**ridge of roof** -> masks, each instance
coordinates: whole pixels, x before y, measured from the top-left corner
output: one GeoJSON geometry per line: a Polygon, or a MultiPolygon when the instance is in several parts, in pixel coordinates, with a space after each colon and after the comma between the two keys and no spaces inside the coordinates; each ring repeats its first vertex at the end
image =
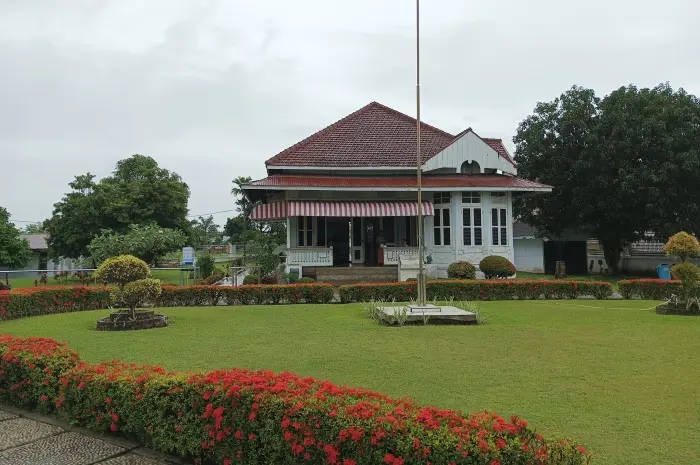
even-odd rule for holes
{"type": "MultiPolygon", "coordinates": [[[[322,140],[323,136],[332,134],[339,141],[351,140],[353,136],[352,130],[345,135],[340,131],[333,131],[346,125],[351,125],[357,121],[364,115],[376,110],[397,118],[405,123],[416,126],[416,119],[406,114],[375,101],[373,101],[361,108],[329,125],[287,148],[265,161],[266,166],[284,166],[284,158],[293,153],[302,150],[316,142],[322,140]]],[[[435,138],[443,139],[446,141],[453,140],[454,136],[447,132],[429,124],[421,121],[421,130],[426,131],[433,140],[433,143],[427,141],[423,149],[433,153],[422,154],[426,160],[435,155],[440,150],[435,151],[435,138]]],[[[440,144],[444,146],[444,142],[440,144]]]]}

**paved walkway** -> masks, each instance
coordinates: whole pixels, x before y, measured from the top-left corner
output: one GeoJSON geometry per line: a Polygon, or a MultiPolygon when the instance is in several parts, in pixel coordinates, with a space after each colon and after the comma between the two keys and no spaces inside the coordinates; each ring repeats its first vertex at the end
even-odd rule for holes
{"type": "Polygon", "coordinates": [[[0,465],[149,465],[184,464],[178,459],[170,458],[126,440],[115,437],[103,436],[80,428],[74,427],[49,417],[44,417],[12,408],[0,405],[0,465]]]}

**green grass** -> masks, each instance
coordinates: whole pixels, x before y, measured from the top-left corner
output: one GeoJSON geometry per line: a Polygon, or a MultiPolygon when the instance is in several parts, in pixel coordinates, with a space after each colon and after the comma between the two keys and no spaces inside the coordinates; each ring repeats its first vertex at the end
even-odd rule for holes
{"type": "Polygon", "coordinates": [[[193,308],[165,309],[172,322],[169,328],[125,333],[97,333],[94,321],[106,311],[54,315],[0,323],[0,332],[51,337],[66,341],[90,362],[118,358],[134,362],[156,364],[177,370],[240,367],[286,370],[347,384],[363,386],[397,396],[408,395],[424,403],[470,411],[488,409],[504,415],[520,414],[547,435],[569,437],[586,444],[595,456],[595,464],[700,464],[700,318],[655,315],[654,301],[580,301],[478,302],[489,323],[478,327],[439,326],[392,328],[379,326],[364,318],[360,305],[339,305],[193,308]]]}

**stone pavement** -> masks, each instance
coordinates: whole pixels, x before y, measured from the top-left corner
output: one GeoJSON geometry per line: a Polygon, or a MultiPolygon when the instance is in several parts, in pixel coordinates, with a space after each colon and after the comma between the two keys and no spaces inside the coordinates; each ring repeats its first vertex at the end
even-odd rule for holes
{"type": "Polygon", "coordinates": [[[169,457],[141,447],[137,444],[121,438],[100,435],[68,424],[49,417],[45,417],[6,406],[0,405],[0,465],[146,465],[185,464],[181,459],[169,457]]]}

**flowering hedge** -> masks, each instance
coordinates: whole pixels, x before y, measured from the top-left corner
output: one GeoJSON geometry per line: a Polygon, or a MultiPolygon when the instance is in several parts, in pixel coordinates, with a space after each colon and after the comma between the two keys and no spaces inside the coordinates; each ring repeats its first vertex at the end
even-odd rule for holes
{"type": "Polygon", "coordinates": [[[277,285],[247,285],[234,287],[222,286],[163,286],[163,291],[156,305],[165,307],[176,306],[195,306],[214,305],[220,301],[228,305],[235,305],[293,303],[327,303],[333,300],[333,285],[322,283],[311,283],[309,284],[277,285]]]}
{"type": "MultiPolygon", "coordinates": [[[[169,307],[174,306],[196,306],[215,305],[220,302],[230,305],[293,303],[327,303],[332,301],[334,295],[332,285],[319,283],[288,285],[255,285],[235,287],[197,285],[198,286],[162,286],[162,293],[156,302],[157,306],[169,307]]],[[[103,309],[108,308],[110,304],[110,288],[101,286],[83,287],[67,287],[61,286],[32,288],[9,291],[0,291],[0,320],[4,320],[58,313],[103,309]]]]}
{"type": "MultiPolygon", "coordinates": [[[[605,282],[558,280],[438,280],[426,282],[426,288],[428,299],[447,300],[451,299],[460,300],[486,300],[535,299],[543,298],[548,299],[572,299],[583,296],[588,296],[600,299],[604,299],[612,295],[612,287],[610,283],[605,282]]],[[[340,287],[340,297],[343,302],[350,302],[376,300],[389,301],[408,301],[416,298],[416,282],[401,282],[399,283],[371,283],[344,285],[340,287]]]]}
{"type": "Polygon", "coordinates": [[[0,291],[0,320],[4,320],[58,313],[63,313],[107,308],[110,303],[110,288],[100,286],[84,287],[71,287],[57,286],[51,287],[30,288],[7,291],[0,291]]]}
{"type": "Polygon", "coordinates": [[[681,287],[681,282],[676,280],[644,279],[637,279],[633,280],[619,280],[618,287],[621,294],[625,299],[640,298],[646,300],[661,300],[668,299],[673,294],[680,296],[682,292],[681,287]]]}
{"type": "Polygon", "coordinates": [[[96,364],[83,363],[67,346],[49,339],[0,336],[0,401],[57,415],[84,427],[103,432],[120,432],[162,452],[228,465],[265,463],[362,465],[455,464],[530,464],[575,465],[587,463],[590,458],[583,447],[567,441],[547,440],[533,431],[524,420],[514,417],[507,420],[489,412],[467,415],[454,411],[421,406],[408,399],[395,399],[367,390],[335,385],[329,382],[283,373],[231,369],[202,373],[170,373],[158,367],[129,365],[118,361],[96,364]]]}

